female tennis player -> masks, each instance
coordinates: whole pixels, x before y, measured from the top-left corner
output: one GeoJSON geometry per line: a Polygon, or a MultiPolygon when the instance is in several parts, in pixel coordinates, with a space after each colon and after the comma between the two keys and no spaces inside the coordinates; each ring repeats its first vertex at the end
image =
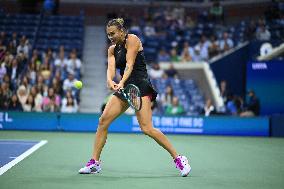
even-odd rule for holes
{"type": "Polygon", "coordinates": [[[116,92],[114,93],[108,102],[99,120],[99,124],[97,129],[94,146],[92,159],[82,168],[79,171],[80,174],[86,174],[97,173],[101,171],[101,167],[100,156],[106,141],[108,132],[108,128],[112,121],[128,109],[129,105],[121,95],[120,90],[130,84],[134,84],[139,88],[142,98],[142,106],[140,111],[136,111],[136,115],[141,129],[144,133],[152,138],[166,150],[167,150],[172,157],[177,168],[180,172],[181,176],[187,176],[191,169],[187,158],[178,154],[166,136],[160,131],[152,126],[152,118],[151,101],[156,100],[157,93],[153,87],[149,79],[146,68],[145,57],[144,57],[142,44],[139,38],[133,34],[128,34],[126,29],[124,26],[124,20],[120,18],[109,20],[106,28],[107,36],[113,45],[108,48],[108,53],[107,83],[109,88],[116,92]],[[122,78],[119,83],[115,83],[113,79],[115,76],[116,68],[120,70],[120,74],[122,78]]]}

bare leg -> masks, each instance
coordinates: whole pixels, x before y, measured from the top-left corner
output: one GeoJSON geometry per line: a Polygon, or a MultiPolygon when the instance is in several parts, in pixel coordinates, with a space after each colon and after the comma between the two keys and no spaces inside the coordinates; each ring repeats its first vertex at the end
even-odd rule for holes
{"type": "Polygon", "coordinates": [[[169,152],[171,156],[175,159],[178,155],[176,151],[168,139],[160,130],[153,128],[152,121],[152,117],[151,102],[149,98],[150,97],[144,96],[146,97],[142,97],[142,107],[140,111],[136,113],[137,118],[142,131],[147,135],[154,139],[156,142],[169,152]]]}
{"type": "Polygon", "coordinates": [[[99,120],[99,123],[96,134],[95,139],[94,147],[93,152],[93,159],[99,161],[101,153],[106,141],[108,132],[108,128],[111,122],[121,114],[121,113],[125,112],[128,107],[127,103],[122,101],[118,97],[113,95],[107,104],[102,115],[101,116],[99,120]]]}

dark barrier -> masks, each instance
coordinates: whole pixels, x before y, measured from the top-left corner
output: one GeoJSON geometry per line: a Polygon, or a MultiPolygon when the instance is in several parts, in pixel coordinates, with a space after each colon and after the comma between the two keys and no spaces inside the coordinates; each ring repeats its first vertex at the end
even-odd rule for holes
{"type": "Polygon", "coordinates": [[[276,115],[271,117],[271,136],[276,137],[284,137],[284,115],[276,115]]]}
{"type": "Polygon", "coordinates": [[[261,115],[284,114],[284,99],[283,101],[284,93],[284,61],[264,61],[260,62],[256,61],[252,61],[247,64],[247,90],[253,89],[257,97],[259,98],[261,106],[261,115]]]}
{"type": "MultiPolygon", "coordinates": [[[[232,93],[244,96],[246,89],[245,82],[246,84],[246,66],[247,62],[251,60],[255,60],[258,55],[259,57],[260,48],[263,43],[266,43],[266,41],[258,41],[256,40],[251,42],[247,45],[239,49],[219,60],[211,64],[210,66],[213,71],[218,83],[222,80],[226,80],[228,82],[229,88],[232,93]]],[[[273,40],[268,42],[272,44],[273,47],[279,46],[282,42],[283,41],[275,41],[273,40]]]]}
{"type": "MultiPolygon", "coordinates": [[[[229,117],[179,117],[157,116],[153,116],[153,123],[155,127],[166,133],[177,134],[194,134],[217,135],[227,135],[250,136],[269,136],[269,119],[265,117],[251,118],[229,117]]],[[[0,127],[4,130],[51,130],[72,131],[95,132],[98,124],[99,114],[67,114],[45,113],[28,113],[6,112],[2,112],[0,115],[0,127]]],[[[122,115],[112,123],[108,132],[136,133],[141,131],[135,116],[122,115]]]]}
{"type": "Polygon", "coordinates": [[[245,91],[245,78],[246,64],[249,59],[248,56],[249,49],[249,45],[247,45],[237,50],[231,54],[211,64],[210,66],[213,71],[215,76],[218,83],[222,80],[226,80],[228,83],[229,89],[232,93],[240,95],[243,95],[245,91]]]}

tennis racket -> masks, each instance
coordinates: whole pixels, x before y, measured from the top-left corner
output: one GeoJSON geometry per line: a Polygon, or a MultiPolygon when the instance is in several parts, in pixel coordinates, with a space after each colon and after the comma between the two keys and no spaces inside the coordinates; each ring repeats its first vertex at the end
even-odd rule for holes
{"type": "Polygon", "coordinates": [[[119,89],[119,93],[122,94],[123,97],[134,110],[137,111],[141,110],[142,104],[142,100],[140,91],[138,87],[133,84],[128,84],[125,88],[119,89]]]}

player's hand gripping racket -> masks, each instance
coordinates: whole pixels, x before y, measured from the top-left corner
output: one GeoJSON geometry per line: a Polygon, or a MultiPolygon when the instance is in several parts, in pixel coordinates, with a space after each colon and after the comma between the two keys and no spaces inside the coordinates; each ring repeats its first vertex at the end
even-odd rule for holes
{"type": "Polygon", "coordinates": [[[125,88],[122,88],[118,90],[122,95],[131,107],[136,111],[137,111],[141,110],[142,104],[142,100],[140,91],[138,87],[132,84],[128,84],[125,88]]]}

